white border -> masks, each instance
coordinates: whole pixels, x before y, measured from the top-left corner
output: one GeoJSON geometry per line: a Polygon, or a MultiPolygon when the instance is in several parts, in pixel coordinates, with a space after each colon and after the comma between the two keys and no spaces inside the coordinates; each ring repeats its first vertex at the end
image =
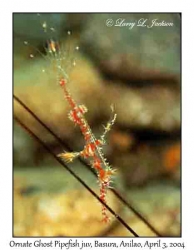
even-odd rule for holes
{"type": "MultiPolygon", "coordinates": [[[[194,22],[191,1],[182,3],[175,1],[164,0],[155,2],[151,0],[139,2],[121,1],[101,1],[101,5],[99,1],[83,0],[79,3],[78,1],[67,1],[63,0],[51,1],[25,1],[6,1],[0,2],[0,22],[1,32],[0,47],[1,51],[0,56],[0,105],[1,123],[0,136],[1,140],[0,147],[1,158],[0,166],[1,174],[0,189],[1,193],[0,228],[0,246],[4,249],[9,249],[9,242],[12,238],[12,219],[10,215],[12,214],[12,124],[12,12],[55,12],[63,10],[65,12],[91,12],[89,11],[98,12],[150,12],[183,12],[182,19],[182,29],[183,55],[182,60],[183,66],[182,71],[183,115],[182,113],[183,134],[182,138],[183,142],[182,154],[183,184],[183,207],[183,228],[182,235],[186,245],[185,249],[190,249],[194,246],[193,233],[194,212],[193,193],[193,183],[194,179],[193,170],[193,143],[194,118],[192,116],[192,106],[194,98],[193,77],[194,66],[193,59],[193,26],[194,22]]],[[[181,239],[173,239],[174,242],[179,242],[181,239]]],[[[103,241],[107,241],[111,239],[103,239],[103,241]]],[[[172,239],[166,239],[166,241],[172,241],[172,239]]],[[[20,242],[27,240],[21,239],[20,242]]],[[[50,239],[44,239],[45,242],[50,239]]],[[[93,240],[89,238],[88,242],[93,240]]]]}

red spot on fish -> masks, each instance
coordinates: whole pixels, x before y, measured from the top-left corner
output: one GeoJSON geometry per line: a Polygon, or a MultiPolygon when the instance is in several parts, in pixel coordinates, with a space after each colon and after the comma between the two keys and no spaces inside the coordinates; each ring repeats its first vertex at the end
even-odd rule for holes
{"type": "Polygon", "coordinates": [[[60,78],[59,84],[60,82],[60,86],[64,86],[66,83],[65,79],[63,77],[61,80],[60,78]]]}

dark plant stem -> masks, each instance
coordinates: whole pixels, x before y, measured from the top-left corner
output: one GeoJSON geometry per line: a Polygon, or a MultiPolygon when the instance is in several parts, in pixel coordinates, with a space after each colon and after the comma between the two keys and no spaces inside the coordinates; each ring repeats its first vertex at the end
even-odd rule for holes
{"type": "Polygon", "coordinates": [[[25,125],[15,116],[14,117],[14,118],[22,128],[23,128],[34,138],[46,149],[46,151],[50,153],[65,169],[81,183],[96,199],[104,206],[108,209],[122,225],[136,237],[139,237],[137,233],[113,210],[105,203],[101,200],[98,196],[83,180],[66,165],[60,158],[56,156],[48,146],[36,135],[25,125]]]}
{"type": "MultiPolygon", "coordinates": [[[[73,151],[69,145],[61,140],[61,138],[48,127],[35,113],[20,100],[17,96],[13,95],[15,100],[27,111],[44,127],[47,131],[53,135],[60,145],[66,149],[71,152],[73,151]]],[[[115,189],[110,189],[111,192],[124,204],[142,221],[154,232],[157,236],[162,237],[162,236],[150,223],[134,206],[123,198],[119,192],[115,189]]],[[[90,171],[97,177],[97,175],[93,169],[91,168],[89,164],[80,157],[79,156],[79,161],[84,164],[85,167],[90,171]]]]}

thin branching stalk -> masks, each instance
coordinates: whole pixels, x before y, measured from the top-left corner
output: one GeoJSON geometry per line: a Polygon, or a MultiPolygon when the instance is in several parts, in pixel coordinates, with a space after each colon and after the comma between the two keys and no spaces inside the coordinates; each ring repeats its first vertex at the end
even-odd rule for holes
{"type": "Polygon", "coordinates": [[[15,116],[14,117],[14,118],[20,126],[24,129],[34,138],[45,148],[47,152],[51,154],[68,172],[82,184],[104,207],[106,207],[107,210],[114,215],[114,216],[122,225],[136,237],[139,237],[137,233],[120,217],[117,213],[100,198],[85,182],[61,160],[58,156],[54,154],[50,148],[31,130],[22,122],[15,116]]]}
{"type": "MultiPolygon", "coordinates": [[[[130,200],[130,202],[125,200],[119,192],[114,188],[109,190],[127,207],[142,221],[147,225],[147,227],[151,229],[157,236],[162,237],[162,236],[158,231],[158,230],[154,228],[148,220],[136,209],[134,205],[133,206],[130,200]]],[[[48,132],[52,134],[61,146],[65,148],[69,151],[73,151],[71,147],[65,142],[61,140],[61,138],[46,125],[31,109],[27,106],[15,95],[14,94],[14,99],[28,112],[32,115],[32,117],[38,121],[48,132]]],[[[78,157],[78,160],[90,171],[97,177],[97,175],[94,170],[90,167],[86,161],[80,157],[78,157]]]]}

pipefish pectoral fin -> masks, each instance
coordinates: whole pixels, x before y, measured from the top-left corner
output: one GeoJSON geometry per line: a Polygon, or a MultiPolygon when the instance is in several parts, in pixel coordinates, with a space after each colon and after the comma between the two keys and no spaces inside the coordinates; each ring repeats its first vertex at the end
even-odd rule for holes
{"type": "Polygon", "coordinates": [[[64,152],[57,155],[57,156],[67,163],[69,163],[73,162],[74,159],[80,155],[80,152],[65,152],[67,151],[64,152]]]}

